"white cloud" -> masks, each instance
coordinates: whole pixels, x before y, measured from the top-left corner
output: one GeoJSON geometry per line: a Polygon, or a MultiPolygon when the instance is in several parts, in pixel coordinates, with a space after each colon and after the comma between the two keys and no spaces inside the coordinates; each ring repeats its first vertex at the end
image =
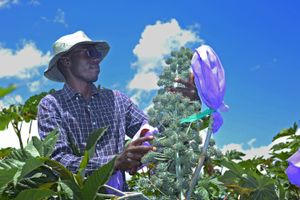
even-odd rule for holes
{"type": "Polygon", "coordinates": [[[170,54],[172,50],[178,50],[181,46],[185,46],[189,43],[202,42],[195,31],[191,29],[184,29],[180,27],[176,19],[172,19],[168,22],[164,22],[158,21],[153,25],[147,25],[144,30],[138,43],[133,50],[133,54],[135,55],[137,59],[132,65],[137,71],[132,80],[128,82],[127,89],[135,91],[140,90],[146,92],[153,90],[158,89],[157,82],[159,78],[157,72],[161,70],[165,65],[164,61],[164,57],[170,54]]]}
{"type": "Polygon", "coordinates": [[[0,8],[8,7],[12,4],[17,4],[20,2],[17,0],[0,0],[0,8]]]}
{"type": "Polygon", "coordinates": [[[31,83],[28,83],[28,87],[30,92],[35,92],[39,90],[40,90],[41,86],[41,82],[42,81],[38,80],[31,83]]]}
{"type": "Polygon", "coordinates": [[[0,47],[0,61],[1,59],[0,68],[3,69],[0,73],[0,78],[10,76],[16,76],[23,79],[26,78],[30,78],[38,74],[38,67],[42,66],[47,64],[50,58],[50,53],[43,54],[43,52],[37,48],[33,42],[26,42],[28,43],[24,43],[23,47],[20,49],[15,51],[11,49],[0,47]]]}
{"type": "Polygon", "coordinates": [[[250,159],[255,157],[259,157],[262,156],[266,158],[270,157],[269,152],[270,149],[272,145],[263,146],[255,148],[256,147],[252,147],[249,149],[244,149],[242,144],[227,144],[229,145],[224,145],[221,150],[224,153],[229,150],[236,150],[245,154],[246,155],[242,158],[245,160],[250,159]]]}
{"type": "Polygon", "coordinates": [[[143,32],[139,41],[139,44],[136,45],[133,51],[134,54],[137,58],[137,62],[133,63],[133,67],[135,67],[139,70],[143,72],[147,72],[160,67],[164,65],[163,60],[164,56],[168,55],[172,50],[176,50],[190,42],[199,42],[201,41],[195,32],[193,32],[190,30],[186,30],[181,28],[176,20],[172,19],[170,22],[162,23],[161,21],[157,21],[155,25],[148,25],[143,32]]]}
{"type": "Polygon", "coordinates": [[[31,5],[37,6],[41,4],[40,3],[39,0],[30,0],[29,3],[31,5]]]}
{"type": "Polygon", "coordinates": [[[158,75],[153,72],[140,72],[142,73],[135,74],[134,78],[132,79],[128,85],[128,88],[132,88],[141,90],[150,91],[154,89],[159,89],[158,85],[157,87],[158,75]]]}
{"type": "MultiPolygon", "coordinates": [[[[5,131],[0,131],[0,137],[5,139],[0,140],[0,149],[3,148],[11,147],[20,148],[20,144],[11,124],[9,124],[8,129],[4,130],[5,131]]],[[[36,120],[32,122],[31,133],[29,137],[29,131],[30,123],[25,123],[25,121],[22,125],[21,133],[23,145],[25,146],[27,144],[27,140],[30,136],[30,138],[33,136],[38,136],[37,122],[36,120]]]]}
{"type": "Polygon", "coordinates": [[[62,24],[66,27],[68,26],[65,19],[65,13],[62,9],[58,9],[56,13],[56,15],[53,21],[54,23],[58,23],[62,24]]]}
{"type": "Polygon", "coordinates": [[[56,23],[58,23],[64,25],[66,27],[69,25],[66,22],[65,16],[65,12],[61,9],[59,9],[61,8],[57,9],[56,13],[54,17],[55,18],[50,19],[52,18],[48,19],[50,18],[46,17],[45,16],[41,17],[41,19],[47,22],[56,23]]]}
{"type": "Polygon", "coordinates": [[[0,100],[0,111],[3,108],[7,108],[11,105],[22,104],[23,102],[23,98],[19,95],[10,95],[10,94],[4,97],[4,98],[0,100]]]}
{"type": "MultiPolygon", "coordinates": [[[[249,141],[247,143],[250,147],[249,149],[245,149],[242,144],[231,143],[231,144],[224,145],[221,149],[222,152],[225,153],[230,150],[236,150],[245,154],[245,155],[243,158],[244,160],[251,159],[255,157],[259,157],[262,156],[265,158],[269,158],[271,155],[269,153],[273,145],[283,142],[287,142],[288,141],[286,137],[282,137],[272,142],[268,145],[257,147],[252,147],[256,140],[257,139],[253,138],[249,141]]],[[[300,135],[300,129],[298,129],[296,133],[296,135],[300,135]]],[[[289,151],[289,149],[286,149],[282,151],[289,151]]]]}

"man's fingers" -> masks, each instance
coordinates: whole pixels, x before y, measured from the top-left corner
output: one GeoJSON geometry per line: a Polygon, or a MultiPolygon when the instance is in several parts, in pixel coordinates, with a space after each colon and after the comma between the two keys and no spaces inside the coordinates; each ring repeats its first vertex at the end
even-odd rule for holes
{"type": "Polygon", "coordinates": [[[144,137],[141,137],[132,142],[131,141],[131,145],[138,146],[136,145],[140,145],[144,142],[148,141],[153,140],[154,136],[148,136],[144,137]]]}
{"type": "Polygon", "coordinates": [[[143,156],[143,154],[130,152],[127,152],[126,155],[126,157],[131,159],[134,160],[140,161],[143,156]]]}
{"type": "Polygon", "coordinates": [[[155,150],[155,147],[151,146],[144,146],[140,145],[142,146],[132,146],[127,149],[127,152],[130,152],[134,154],[141,154],[143,155],[147,153],[152,150],[155,150]]]}

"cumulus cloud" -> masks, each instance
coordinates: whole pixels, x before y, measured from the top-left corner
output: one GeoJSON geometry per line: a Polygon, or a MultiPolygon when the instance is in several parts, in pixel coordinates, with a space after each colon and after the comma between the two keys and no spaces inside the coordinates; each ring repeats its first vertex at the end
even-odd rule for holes
{"type": "Polygon", "coordinates": [[[152,72],[142,72],[135,74],[135,75],[133,79],[132,79],[128,85],[128,88],[132,88],[142,90],[149,91],[154,89],[158,89],[159,88],[156,83],[157,83],[158,79],[158,77],[156,73],[152,72]]]}
{"type": "Polygon", "coordinates": [[[17,0],[0,0],[0,9],[3,8],[8,7],[13,4],[17,4],[20,2],[17,0]]]}
{"type": "MultiPolygon", "coordinates": [[[[243,158],[244,160],[251,159],[255,157],[258,157],[263,156],[264,158],[268,158],[272,155],[269,154],[271,148],[276,144],[283,142],[287,142],[287,138],[286,137],[282,137],[272,142],[268,145],[257,147],[253,147],[254,142],[255,144],[256,139],[254,138],[247,142],[250,148],[246,149],[243,144],[244,143],[240,144],[233,143],[225,145],[221,148],[222,153],[226,153],[226,151],[232,150],[236,150],[241,152],[245,154],[245,155],[243,158]]],[[[296,135],[300,135],[300,129],[298,129],[296,133],[296,135]]],[[[287,149],[283,151],[289,151],[289,149],[287,149]]]]}
{"type": "Polygon", "coordinates": [[[39,80],[35,81],[30,83],[28,83],[28,87],[30,92],[35,92],[39,90],[40,90],[41,85],[41,81],[39,80]]]}
{"type": "Polygon", "coordinates": [[[31,5],[36,6],[40,5],[40,1],[38,0],[30,0],[29,3],[31,5]]]}
{"type": "Polygon", "coordinates": [[[14,104],[14,105],[18,104],[22,104],[24,100],[23,100],[22,96],[18,95],[10,95],[10,94],[4,97],[4,98],[0,100],[0,110],[4,108],[8,108],[9,106],[14,104]]]}
{"type": "Polygon", "coordinates": [[[62,9],[58,8],[54,17],[55,18],[50,18],[49,20],[49,18],[44,16],[40,18],[43,20],[47,22],[49,22],[61,24],[65,26],[66,28],[68,25],[65,18],[65,13],[62,9]]]}
{"type": "Polygon", "coordinates": [[[27,87],[30,92],[34,93],[43,89],[41,88],[50,82],[49,81],[49,80],[44,77],[44,76],[40,79],[36,80],[32,82],[27,83],[27,87]]]}
{"type": "Polygon", "coordinates": [[[50,51],[45,54],[40,50],[39,50],[33,42],[26,42],[28,43],[24,43],[23,47],[21,49],[17,50],[16,51],[8,48],[2,47],[0,47],[0,61],[1,59],[0,68],[2,69],[0,73],[0,78],[5,77],[10,77],[14,76],[18,77],[22,79],[26,78],[30,78],[34,76],[39,74],[38,69],[38,67],[42,66],[47,64],[50,58],[50,51]]]}
{"type": "Polygon", "coordinates": [[[141,35],[139,42],[133,50],[133,53],[136,57],[136,61],[132,63],[132,67],[137,70],[137,71],[132,80],[129,81],[127,88],[131,91],[135,91],[140,90],[144,92],[148,92],[152,90],[158,89],[157,82],[159,78],[157,72],[160,71],[163,66],[165,66],[164,57],[170,54],[172,50],[178,50],[182,46],[184,46],[190,43],[200,42],[202,41],[198,36],[196,31],[192,29],[185,29],[180,26],[176,19],[171,19],[170,21],[166,22],[157,21],[154,25],[147,25],[141,35]]]}

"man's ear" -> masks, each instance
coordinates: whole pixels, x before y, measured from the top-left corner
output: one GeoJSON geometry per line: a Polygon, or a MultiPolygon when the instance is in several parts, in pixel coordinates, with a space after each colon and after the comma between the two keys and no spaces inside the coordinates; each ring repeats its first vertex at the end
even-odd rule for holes
{"type": "Polygon", "coordinates": [[[70,58],[66,56],[62,56],[60,59],[61,64],[65,67],[67,67],[67,68],[71,66],[71,62],[70,58]]]}

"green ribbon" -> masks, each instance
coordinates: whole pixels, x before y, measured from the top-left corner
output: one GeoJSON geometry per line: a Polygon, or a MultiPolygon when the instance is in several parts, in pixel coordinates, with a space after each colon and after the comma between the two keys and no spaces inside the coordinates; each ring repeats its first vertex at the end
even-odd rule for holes
{"type": "Polygon", "coordinates": [[[190,123],[198,120],[201,119],[207,115],[209,115],[213,113],[214,112],[216,111],[213,109],[206,109],[205,111],[195,114],[192,115],[186,118],[181,119],[180,124],[186,123],[190,123]]]}

